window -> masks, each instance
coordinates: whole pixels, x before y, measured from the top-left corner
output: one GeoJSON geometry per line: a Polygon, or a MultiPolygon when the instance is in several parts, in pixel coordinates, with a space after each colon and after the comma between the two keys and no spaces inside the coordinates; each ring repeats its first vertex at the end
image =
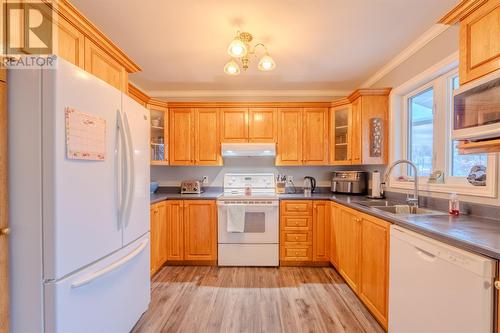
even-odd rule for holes
{"type": "MultiPolygon", "coordinates": [[[[460,155],[459,154],[457,146],[459,141],[452,140],[451,145],[451,163],[450,172],[451,176],[467,177],[470,171],[473,166],[478,165],[487,166],[488,160],[488,154],[460,155]]],[[[453,106],[453,91],[459,88],[459,79],[458,75],[452,75],[450,82],[450,105],[453,106]]],[[[452,118],[449,120],[452,121],[452,118]]]]}
{"type": "MultiPolygon", "coordinates": [[[[433,88],[430,88],[408,98],[409,122],[408,158],[416,164],[419,176],[429,176],[432,172],[434,121],[434,109],[433,105],[434,93],[433,88]]],[[[412,176],[412,170],[410,167],[409,172],[412,176]]]]}
{"type": "MultiPolygon", "coordinates": [[[[458,62],[453,62],[431,72],[430,70],[398,87],[391,94],[392,111],[391,116],[391,122],[401,126],[392,126],[391,132],[394,138],[401,138],[390,141],[394,152],[393,159],[405,158],[411,160],[417,167],[421,190],[442,192],[446,193],[453,192],[464,194],[494,197],[496,193],[496,180],[494,176],[496,171],[496,154],[486,154],[460,155],[457,148],[458,142],[452,139],[453,101],[453,91],[459,87],[459,81],[456,67],[458,62]],[[487,186],[473,186],[467,181],[467,177],[472,167],[478,165],[485,166],[487,171],[487,186]],[[429,184],[428,179],[433,171],[443,171],[445,176],[445,183],[429,184]]],[[[393,177],[389,186],[403,188],[413,188],[412,184],[393,177]]],[[[400,174],[414,177],[412,168],[400,167],[400,174]]]]}

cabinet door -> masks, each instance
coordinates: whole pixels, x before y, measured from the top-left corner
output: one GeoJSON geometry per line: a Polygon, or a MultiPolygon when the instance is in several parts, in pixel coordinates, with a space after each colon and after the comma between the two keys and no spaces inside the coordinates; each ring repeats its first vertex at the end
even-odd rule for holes
{"type": "Polygon", "coordinates": [[[303,138],[303,159],[305,165],[328,165],[329,161],[328,136],[329,122],[329,112],[328,108],[305,108],[303,114],[304,120],[303,125],[304,129],[303,138]]]}
{"type": "Polygon", "coordinates": [[[185,260],[210,260],[212,261],[217,259],[217,227],[216,204],[214,200],[186,200],[184,203],[184,245],[185,260]]]}
{"type": "Polygon", "coordinates": [[[150,119],[155,121],[155,126],[152,123],[150,127],[151,153],[151,158],[150,165],[168,165],[169,139],[169,119],[167,107],[154,104],[147,104],[147,107],[150,111],[150,119]],[[156,124],[157,120],[159,124],[156,124]]]}
{"type": "Polygon", "coordinates": [[[352,104],[352,113],[351,136],[352,134],[351,143],[351,154],[352,164],[361,164],[361,134],[362,136],[361,129],[361,98],[357,98],[352,104]]]}
{"type": "Polygon", "coordinates": [[[221,142],[248,142],[248,108],[225,108],[221,110],[222,125],[221,142]]]}
{"type": "Polygon", "coordinates": [[[167,260],[167,246],[168,240],[167,242],[168,237],[167,232],[168,232],[167,219],[167,206],[165,201],[158,203],[158,212],[158,231],[159,235],[157,239],[158,241],[158,258],[157,265],[158,269],[164,265],[167,260]]]}
{"type": "Polygon", "coordinates": [[[59,17],[58,28],[58,56],[64,59],[81,68],[84,68],[85,40],[84,34],[62,17],[59,17]]]}
{"type": "Polygon", "coordinates": [[[462,85],[468,82],[500,69],[500,1],[496,0],[490,0],[462,20],[460,24],[460,53],[459,70],[460,84],[462,85]]]}
{"type": "Polygon", "coordinates": [[[388,156],[388,125],[388,95],[382,96],[364,96],[360,98],[360,114],[361,132],[360,136],[361,140],[361,149],[360,164],[386,164],[388,156]],[[380,135],[377,143],[373,142],[375,139],[372,134],[373,130],[372,120],[376,118],[381,121],[380,135]],[[378,153],[372,152],[372,146],[379,146],[380,152],[378,153]]]}
{"type": "Polygon", "coordinates": [[[389,248],[389,223],[375,218],[367,216],[363,218],[361,225],[361,275],[359,293],[362,300],[382,324],[387,328],[388,308],[388,298],[389,248]]]}
{"type": "Polygon", "coordinates": [[[159,228],[159,213],[157,205],[151,205],[150,210],[150,274],[151,276],[155,274],[158,268],[159,246],[159,235],[160,237],[159,228]]]}
{"type": "Polygon", "coordinates": [[[350,104],[345,105],[333,108],[330,111],[330,161],[332,165],[347,165],[351,164],[351,145],[352,136],[351,132],[352,120],[352,108],[350,104]]]}
{"type": "Polygon", "coordinates": [[[360,248],[361,234],[361,218],[357,217],[351,210],[341,209],[340,214],[340,232],[337,239],[339,240],[338,245],[339,261],[340,273],[355,292],[358,292],[360,276],[360,254],[361,246],[360,248]]]}
{"type": "Polygon", "coordinates": [[[330,222],[330,262],[335,268],[339,269],[339,252],[338,245],[339,247],[340,224],[340,209],[335,203],[331,203],[330,222]]]}
{"type": "Polygon", "coordinates": [[[276,165],[303,165],[303,153],[302,148],[303,135],[302,126],[303,122],[302,115],[302,109],[298,108],[280,108],[278,111],[278,140],[276,161],[276,165]]]}
{"type": "Polygon", "coordinates": [[[330,243],[330,201],[313,201],[313,261],[317,261],[328,262],[330,257],[330,249],[329,251],[330,243]]]}
{"type": "Polygon", "coordinates": [[[124,67],[123,67],[103,50],[89,39],[85,37],[85,70],[120,90],[125,91],[127,90],[128,82],[127,74],[124,67]]]}
{"type": "Polygon", "coordinates": [[[277,138],[277,113],[276,108],[249,108],[249,142],[276,142],[277,138]]]}
{"type": "MultiPolygon", "coordinates": [[[[8,212],[8,162],[8,145],[7,92],[7,84],[4,82],[0,82],[0,229],[4,229],[9,227],[8,212]]],[[[9,251],[8,236],[0,235],[0,332],[9,332],[9,280],[9,265],[8,261],[9,255],[9,251]]],[[[0,69],[0,81],[6,81],[6,69],[0,69]]]]}
{"type": "Polygon", "coordinates": [[[192,109],[188,108],[174,108],[169,110],[169,124],[170,128],[169,139],[170,148],[169,153],[169,157],[170,165],[193,165],[195,161],[194,150],[194,114],[192,109]]]}
{"type": "Polygon", "coordinates": [[[213,166],[222,165],[221,149],[219,135],[219,111],[215,108],[204,108],[195,110],[195,165],[206,165],[213,166]]]}
{"type": "Polygon", "coordinates": [[[183,209],[183,201],[179,200],[168,200],[166,203],[166,241],[167,245],[166,252],[166,260],[179,261],[184,259],[184,240],[183,209]]]}

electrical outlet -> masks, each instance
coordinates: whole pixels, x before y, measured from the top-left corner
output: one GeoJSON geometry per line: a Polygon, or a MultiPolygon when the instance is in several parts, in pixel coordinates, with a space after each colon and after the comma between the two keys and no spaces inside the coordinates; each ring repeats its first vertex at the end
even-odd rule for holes
{"type": "Polygon", "coordinates": [[[203,176],[202,181],[203,184],[208,184],[208,176],[203,176]]]}

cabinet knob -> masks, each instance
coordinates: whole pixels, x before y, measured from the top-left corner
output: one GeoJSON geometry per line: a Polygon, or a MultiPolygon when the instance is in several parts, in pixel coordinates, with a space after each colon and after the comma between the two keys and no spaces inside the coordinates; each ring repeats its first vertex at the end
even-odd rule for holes
{"type": "Polygon", "coordinates": [[[497,290],[500,290],[500,280],[499,282],[498,280],[494,282],[494,285],[497,290]]]}
{"type": "Polygon", "coordinates": [[[297,236],[294,238],[297,240],[300,238],[297,236]]]}
{"type": "Polygon", "coordinates": [[[7,227],[5,228],[0,229],[0,235],[2,236],[6,236],[10,234],[10,228],[7,227]]]}

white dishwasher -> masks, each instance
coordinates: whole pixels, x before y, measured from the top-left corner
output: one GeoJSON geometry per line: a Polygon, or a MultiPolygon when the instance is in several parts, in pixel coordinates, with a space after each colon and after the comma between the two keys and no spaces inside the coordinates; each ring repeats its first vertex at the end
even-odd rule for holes
{"type": "Polygon", "coordinates": [[[496,265],[494,260],[453,247],[397,226],[391,226],[390,237],[389,323],[389,332],[393,333],[428,332],[462,332],[473,333],[486,332],[491,333],[493,329],[494,309],[494,280],[496,265]]]}

